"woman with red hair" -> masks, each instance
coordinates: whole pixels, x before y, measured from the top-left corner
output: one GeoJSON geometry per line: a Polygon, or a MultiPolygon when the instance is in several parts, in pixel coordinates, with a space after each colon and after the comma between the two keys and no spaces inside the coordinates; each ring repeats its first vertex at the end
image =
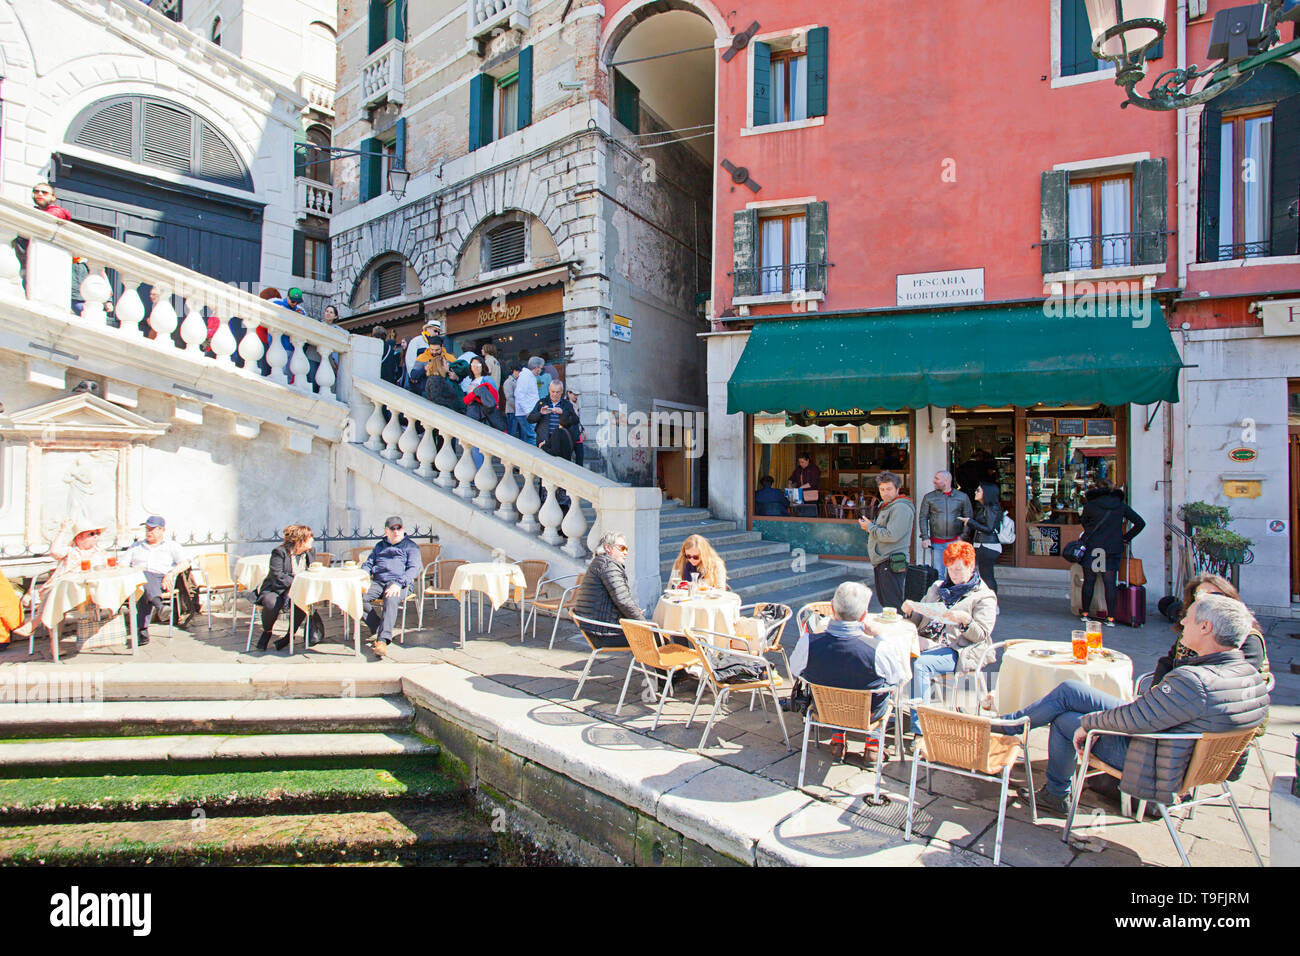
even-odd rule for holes
{"type": "MultiPolygon", "coordinates": [[[[937,674],[971,674],[983,664],[997,616],[997,595],[981,580],[976,567],[976,554],[972,545],[964,541],[956,541],[949,544],[942,553],[946,574],[930,586],[922,601],[927,607],[918,608],[912,601],[905,601],[899,609],[916,624],[922,639],[928,639],[929,645],[914,662],[910,697],[928,703],[931,679],[937,674]]],[[[911,713],[911,727],[918,738],[922,734],[914,708],[911,713]]]]}

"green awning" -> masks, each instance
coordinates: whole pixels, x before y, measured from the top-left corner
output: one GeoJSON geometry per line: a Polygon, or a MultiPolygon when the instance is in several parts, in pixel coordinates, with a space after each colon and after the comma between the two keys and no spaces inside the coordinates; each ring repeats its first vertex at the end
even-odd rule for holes
{"type": "Polygon", "coordinates": [[[1178,376],[1182,365],[1158,303],[1147,298],[1148,312],[1134,316],[1117,307],[1099,316],[1045,306],[950,310],[942,312],[807,318],[756,324],[728,384],[728,414],[838,409],[888,409],[1059,404],[1147,404],[1178,401],[1178,376]]]}

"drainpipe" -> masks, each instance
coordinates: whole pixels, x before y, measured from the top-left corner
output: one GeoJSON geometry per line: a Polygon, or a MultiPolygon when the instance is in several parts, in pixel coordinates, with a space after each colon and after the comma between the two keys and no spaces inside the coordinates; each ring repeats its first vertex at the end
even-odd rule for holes
{"type": "MultiPolygon", "coordinates": [[[[1190,205],[1187,171],[1188,163],[1187,157],[1188,137],[1187,114],[1186,109],[1178,109],[1177,115],[1177,204],[1179,229],[1177,233],[1178,283],[1180,290],[1186,290],[1188,275],[1185,237],[1188,221],[1195,222],[1194,209],[1191,221],[1186,218],[1190,205]]],[[[1186,68],[1187,16],[1187,0],[1178,0],[1176,17],[1177,47],[1177,66],[1180,70],[1186,68]]]]}
{"type": "MultiPolygon", "coordinates": [[[[1189,224],[1196,221],[1194,209],[1191,204],[1188,177],[1188,126],[1186,109],[1178,109],[1177,114],[1177,262],[1180,296],[1186,293],[1188,278],[1187,236],[1189,224]]],[[[1175,523],[1174,485],[1174,467],[1182,463],[1175,461],[1177,448],[1186,456],[1186,432],[1179,435],[1183,440],[1175,446],[1175,424],[1182,424],[1182,415],[1176,415],[1173,405],[1165,405],[1164,517],[1166,522],[1175,523]]],[[[1180,70],[1186,67],[1187,27],[1188,15],[1187,0],[1178,0],[1176,7],[1176,49],[1177,66],[1180,70]]],[[[1166,594],[1175,594],[1178,552],[1174,547],[1172,534],[1164,529],[1166,562],[1166,594]]],[[[1186,400],[1186,380],[1182,375],[1182,395],[1186,400]]],[[[1185,350],[1187,337],[1180,335],[1185,350]]]]}

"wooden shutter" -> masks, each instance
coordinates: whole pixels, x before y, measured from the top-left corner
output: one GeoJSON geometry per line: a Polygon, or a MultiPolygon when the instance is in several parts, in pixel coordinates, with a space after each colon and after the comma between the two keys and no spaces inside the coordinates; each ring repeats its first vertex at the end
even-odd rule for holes
{"type": "Polygon", "coordinates": [[[1061,0],[1061,66],[1060,70],[1062,77],[1096,71],[1099,65],[1091,50],[1092,38],[1090,25],[1083,0],[1061,0]]]}
{"type": "Polygon", "coordinates": [[[766,125],[771,123],[771,82],[770,49],[767,44],[756,42],[751,43],[754,73],[753,80],[753,126],[766,125]]]}
{"type": "Polygon", "coordinates": [[[1134,244],[1134,265],[1151,265],[1163,263],[1166,259],[1165,233],[1167,229],[1167,175],[1165,158],[1136,162],[1134,169],[1134,180],[1133,191],[1135,206],[1135,232],[1140,234],[1134,244]]]}
{"type": "Polygon", "coordinates": [[[146,100],[143,104],[143,160],[145,164],[170,169],[182,174],[191,174],[194,150],[193,137],[193,118],[190,114],[170,106],[146,100]]]}
{"type": "Polygon", "coordinates": [[[332,248],[328,240],[324,240],[317,243],[316,251],[318,256],[323,255],[324,260],[323,281],[328,282],[332,281],[332,248]]]}
{"type": "Polygon", "coordinates": [[[1043,172],[1041,178],[1041,267],[1043,275],[1065,271],[1068,263],[1067,199],[1068,185],[1068,172],[1052,170],[1043,172]]]}
{"type": "Polygon", "coordinates": [[[293,240],[291,274],[296,277],[307,277],[305,256],[306,238],[304,233],[294,230],[293,235],[293,240]]]}
{"type": "Polygon", "coordinates": [[[806,223],[806,289],[810,292],[825,292],[827,278],[828,230],[828,204],[824,202],[816,202],[805,205],[806,223]]]}
{"type": "Polygon", "coordinates": [[[523,129],[532,123],[533,80],[533,53],[532,46],[521,48],[518,59],[517,104],[517,129],[523,129]]]}
{"type": "Polygon", "coordinates": [[[487,232],[487,253],[485,266],[488,271],[521,264],[526,260],[526,233],[527,227],[524,222],[508,222],[495,227],[487,232]]]}
{"type": "Polygon", "coordinates": [[[383,147],[380,141],[376,138],[366,138],[361,141],[360,190],[360,198],[363,203],[379,195],[381,191],[382,162],[381,155],[383,147]]]}
{"type": "Polygon", "coordinates": [[[397,120],[394,126],[394,156],[395,168],[408,169],[406,162],[406,120],[403,116],[397,120]]]}
{"type": "Polygon", "coordinates": [[[1198,262],[1214,262],[1219,260],[1220,232],[1219,214],[1221,185],[1220,176],[1222,130],[1222,111],[1212,103],[1204,105],[1201,120],[1199,159],[1198,214],[1198,262]]]}
{"type": "Polygon", "coordinates": [[[480,73],[470,79],[469,150],[475,150],[492,141],[492,115],[493,79],[488,74],[480,73]]]}
{"type": "Polygon", "coordinates": [[[1294,95],[1280,101],[1275,108],[1273,116],[1270,167],[1271,182],[1270,235],[1269,256],[1295,255],[1300,253],[1300,95],[1294,95]]]}
{"type": "Polygon", "coordinates": [[[639,133],[639,89],[622,72],[615,69],[614,74],[615,119],[632,133],[639,133]]]}
{"type": "Polygon", "coordinates": [[[739,210],[733,214],[734,278],[734,297],[758,295],[757,243],[758,221],[757,210],[739,210]]]}
{"type": "Polygon", "coordinates": [[[369,0],[368,24],[369,28],[369,53],[373,53],[381,47],[387,41],[386,18],[386,5],[384,0],[369,0]]]}
{"type": "Polygon", "coordinates": [[[827,107],[828,27],[819,27],[809,31],[807,37],[807,113],[809,117],[826,115],[827,107]]]}
{"type": "Polygon", "coordinates": [[[405,42],[406,38],[406,0],[394,0],[395,10],[395,23],[394,38],[399,41],[405,42]]]}
{"type": "Polygon", "coordinates": [[[88,118],[74,140],[77,144],[131,159],[134,155],[135,106],[137,101],[128,99],[115,102],[100,109],[88,118]]]}

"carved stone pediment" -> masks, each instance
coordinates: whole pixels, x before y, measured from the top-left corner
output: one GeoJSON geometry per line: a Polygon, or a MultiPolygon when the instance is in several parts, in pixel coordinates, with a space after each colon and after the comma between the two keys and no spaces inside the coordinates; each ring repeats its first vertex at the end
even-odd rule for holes
{"type": "Polygon", "coordinates": [[[0,415],[0,436],[14,440],[53,442],[58,441],[120,442],[148,441],[165,434],[170,425],[153,421],[84,391],[7,415],[0,415]]]}

